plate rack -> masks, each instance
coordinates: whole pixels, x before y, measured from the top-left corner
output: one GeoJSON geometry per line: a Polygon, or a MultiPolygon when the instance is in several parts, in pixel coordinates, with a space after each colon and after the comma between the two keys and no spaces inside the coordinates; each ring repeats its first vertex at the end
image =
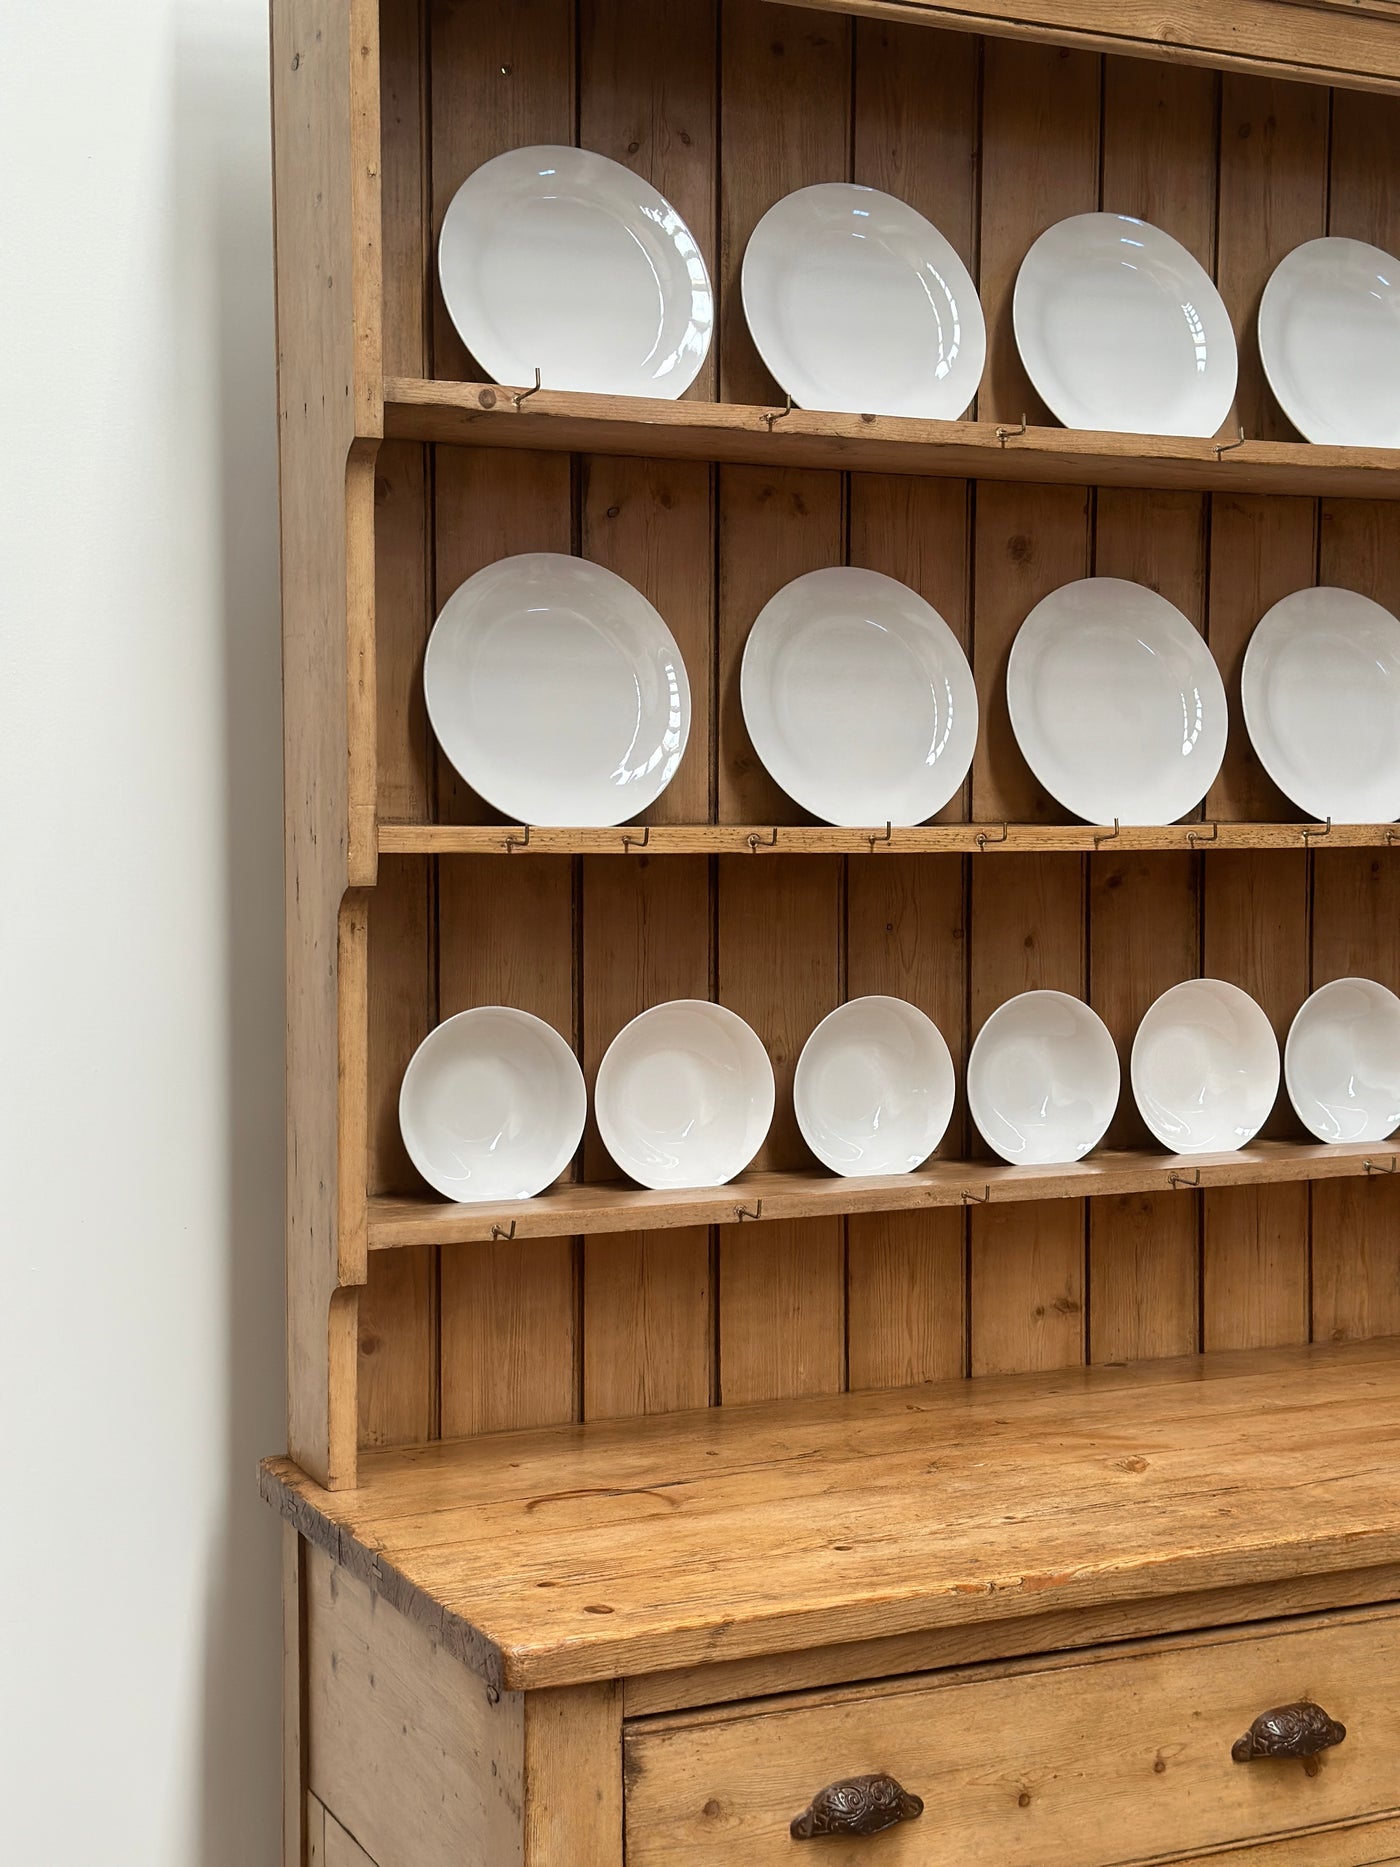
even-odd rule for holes
{"type": "Polygon", "coordinates": [[[1400,58],[1382,6],[1331,12],[1256,0],[1259,53],[1223,59],[1209,8],[1182,9],[1181,44],[1125,58],[1084,0],[1020,35],[1008,9],[674,0],[662,33],[634,0],[283,0],[274,8],[286,648],[291,1119],[291,1450],[333,1488],[354,1483],[358,1449],[630,1413],[1234,1347],[1275,1347],[1400,1330],[1391,1160],[1314,1147],[1282,1104],[1257,1148],[1201,1166],[1151,1153],[1127,1092],[1103,1154],[1035,1186],[981,1158],[963,1106],[926,1172],[872,1191],[830,1179],[805,1154],[790,1111],[791,1072],[805,1035],[842,997],[878,990],[910,997],[936,1018],[960,1066],[985,1015],[1017,990],[1050,985],[1087,997],[1125,1048],[1151,998],[1178,979],[1213,972],[1254,993],[1281,1031],[1313,984],[1348,970],[1400,982],[1400,874],[1392,826],[1306,824],[1269,785],[1241,730],[1237,670],[1251,627],[1277,597],[1314,581],[1339,582],[1400,608],[1397,455],[1301,444],[1268,395],[1252,330],[1260,288],[1286,250],[1324,231],[1400,246],[1400,58]],[[751,1021],[773,1054],[780,1094],[772,1135],[743,1183],[685,1201],[618,1188],[591,1126],[569,1185],[498,1214],[442,1206],[414,1181],[395,1129],[398,1077],[433,1022],[470,1003],[509,1002],[543,1015],[575,1043],[589,1078],[614,1031],[649,1002],[714,994],[751,1021]],[[507,825],[462,789],[431,743],[418,686],[423,645],[440,602],[482,563],[526,549],[578,550],[645,591],[683,645],[697,702],[688,758],[645,821],[612,832],[507,825]],[[717,341],[694,392],[676,404],[578,396],[477,382],[434,289],[434,233],[456,184],[489,155],[529,140],[578,140],[648,174],[695,230],[717,283],[717,341]],[[736,702],[744,633],[771,592],[800,571],[843,561],[888,571],[927,595],[969,648],[984,722],[969,785],[934,825],[842,832],[801,820],[754,759],[736,702]],[[930,215],[973,268],[987,315],[990,357],[974,420],[937,424],[790,410],[759,363],[743,323],[736,274],[748,231],[773,199],[807,182],[849,178],[888,188],[930,215]],[[1198,821],[1152,830],[1070,824],[1036,786],[1009,733],[1002,676],[1015,628],[1048,589],[1094,571],[1153,584],[1205,629],[1233,702],[1229,753],[1198,821]],[[1213,442],[1076,434],[1051,425],[1018,363],[1008,315],[1018,261],[1047,223],[1098,206],[1145,214],[1192,248],[1217,278],[1241,341],[1239,401],[1213,442]],[[1366,64],[1364,92],[1284,81],[1278,31],[1325,74],[1344,53],[1366,64]]]}

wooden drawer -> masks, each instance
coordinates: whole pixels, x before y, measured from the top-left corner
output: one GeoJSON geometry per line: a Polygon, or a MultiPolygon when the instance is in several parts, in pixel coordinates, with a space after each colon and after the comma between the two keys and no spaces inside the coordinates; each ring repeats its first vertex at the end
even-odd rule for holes
{"type": "Polygon", "coordinates": [[[638,1721],[625,1730],[627,1867],[707,1867],[710,1862],[742,1861],[746,1867],[848,1860],[884,1867],[1096,1867],[1166,1858],[1184,1859],[1260,1841],[1259,1862],[1352,1863],[1390,1860],[1400,1850],[1389,1822],[1372,1834],[1343,1826],[1400,1810],[1400,1609],[1355,1611],[930,1675],[638,1721]],[[788,1827],[817,1791],[839,1778],[886,1772],[924,1800],[924,1814],[861,1842],[795,1841],[788,1827]],[[1347,1726],[1346,1740],[1317,1759],[1314,1775],[1299,1761],[1234,1762],[1231,1748],[1260,1712],[1309,1697],[1347,1726]],[[1307,1830],[1319,1831],[1299,1845],[1282,1840],[1307,1830]]]}

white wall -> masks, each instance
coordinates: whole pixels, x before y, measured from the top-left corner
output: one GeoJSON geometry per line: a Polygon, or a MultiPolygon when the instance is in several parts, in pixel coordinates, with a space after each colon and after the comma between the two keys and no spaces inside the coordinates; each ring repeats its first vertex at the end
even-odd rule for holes
{"type": "Polygon", "coordinates": [[[284,1444],[281,1341],[282,1073],[279,681],[266,0],[0,0],[0,1150],[0,1860],[14,1867],[269,1867],[278,1858],[277,1534],[255,1490],[255,1456],[284,1444]]]}

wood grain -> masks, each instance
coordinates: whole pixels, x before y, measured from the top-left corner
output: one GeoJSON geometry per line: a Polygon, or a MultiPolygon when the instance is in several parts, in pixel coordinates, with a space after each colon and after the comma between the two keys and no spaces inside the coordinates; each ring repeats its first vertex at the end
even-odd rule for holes
{"type": "Polygon", "coordinates": [[[506,1687],[568,1684],[1021,1616],[1400,1562],[1395,1452],[1400,1436],[1400,1367],[1394,1343],[1374,1342],[1087,1368],[573,1426],[362,1455],[359,1490],[327,1494],[286,1460],[264,1466],[264,1490],[309,1539],[332,1546],[351,1571],[376,1575],[385,1602],[433,1626],[437,1640],[506,1687]]]}
{"type": "Polygon", "coordinates": [[[524,1867],[620,1867],[623,1843],[622,1717],[620,1682],[609,1682],[527,1695],[524,1706],[524,1778],[523,1791],[524,1867]]]}
{"type": "MultiPolygon", "coordinates": [[[[824,1783],[877,1765],[927,1801],[936,1820],[939,1850],[951,1859],[996,1859],[1011,1867],[1104,1867],[1142,1855],[1144,1814],[1175,1855],[1395,1810],[1388,1750],[1400,1733],[1400,1713],[1387,1686],[1399,1638],[1394,1610],[1356,1610],[1292,1626],[1276,1624],[981,1668],[651,1720],[628,1728],[627,1858],[638,1867],[678,1867],[702,1857],[717,1836],[755,1867],[791,1861],[788,1821],[824,1783]],[[1253,1715],[1244,1708],[1288,1702],[1302,1677],[1349,1733],[1312,1779],[1300,1769],[1241,1769],[1229,1749],[1253,1715]]],[[[914,1821],[888,1832],[880,1857],[909,1864],[929,1859],[927,1826],[914,1821]]]]}

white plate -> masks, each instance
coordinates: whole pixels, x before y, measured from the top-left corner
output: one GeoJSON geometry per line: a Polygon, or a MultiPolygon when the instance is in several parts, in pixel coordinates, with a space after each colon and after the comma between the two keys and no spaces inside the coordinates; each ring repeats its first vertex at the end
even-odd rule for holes
{"type": "Polygon", "coordinates": [[[949,1047],[935,1024],[917,1007],[894,997],[874,995],[852,1000],[833,1011],[811,1033],[799,1057],[794,1080],[794,1106],[800,1130],[816,1157],[834,1172],[847,1177],[905,1173],[920,1165],[941,1141],[950,1121],[955,1095],[955,1074],[949,1047]]]}
{"type": "Polygon", "coordinates": [[[1184,247],[1158,228],[1129,216],[1092,212],[1065,220],[1045,231],[1031,247],[1019,271],[1013,299],[1014,330],[1021,357],[1034,386],[1056,417],[1068,427],[1109,432],[1210,437],[1230,412],[1237,380],[1237,350],[1229,315],[1207,273],[1184,247]]]}
{"type": "Polygon", "coordinates": [[[939,230],[906,203],[870,187],[828,182],[802,188],[778,201],[759,221],[746,248],[740,281],[746,320],[759,353],[779,385],[803,408],[871,414],[956,419],[965,413],[976,395],[986,357],[985,321],[973,282],[957,253],[939,230]]]}
{"type": "Polygon", "coordinates": [[[757,754],[776,781],[797,803],[829,823],[850,827],[919,824],[944,806],[961,786],[975,751],[978,715],[976,690],[966,656],[942,617],[914,591],[882,573],[835,566],[808,573],[780,589],[758,615],[744,649],[740,685],[744,720],[757,754]]]}
{"type": "Polygon", "coordinates": [[[775,1096],[774,1073],[763,1045],[745,1021],[726,1008],[704,1001],[679,999],[644,1011],[617,1034],[600,1063],[594,1091],[595,1112],[602,1141],[618,1167],[646,1188],[718,1186],[735,1177],[754,1158],[771,1125],[775,1096]]]}
{"type": "Polygon", "coordinates": [[[1361,978],[1343,978],[1320,987],[1303,1003],[1285,1041],[1284,1076],[1292,1105],[1308,1130],[1323,1142],[1368,1142],[1386,1139],[1400,1127],[1400,998],[1381,984],[1361,978]]]}
{"type": "Polygon", "coordinates": [[[1350,238],[1326,237],[1305,243],[1287,256],[1276,269],[1262,294],[1258,324],[1261,357],[1269,383],[1283,410],[1310,443],[1400,448],[1400,261],[1380,249],[1350,238]]]}
{"type": "Polygon", "coordinates": [[[1347,590],[1325,587],[1295,592],[1270,609],[1253,631],[1242,665],[1241,688],[1244,717],[1251,742],[1268,774],[1293,803],[1316,819],[1350,823],[1389,822],[1400,818],[1400,620],[1372,600],[1347,590]]]}
{"type": "Polygon", "coordinates": [[[1057,991],[1039,990],[1021,994],[1002,1005],[987,1019],[971,1050],[967,1079],[969,1106],[979,1132],[995,1151],[1012,1164],[1036,1165],[1073,1162],[1083,1157],[1101,1140],[1118,1105],[1121,1072],[1113,1039],[1100,1018],[1083,1001],[1057,991]]]}
{"type": "Polygon", "coordinates": [[[673,777],[686,746],[691,714],[688,678],[677,644],[656,609],[626,581],[601,566],[563,554],[533,553],[501,559],[473,575],[450,596],[431,633],[424,660],[424,689],[429,719],[444,753],[463,779],[488,802],[519,823],[604,827],[624,822],[651,804],[673,777]]]}
{"type": "Polygon", "coordinates": [[[1141,1021],[1131,1052],[1130,1075],[1137,1106],[1155,1138],[1173,1153],[1230,1152],[1253,1139],[1272,1109],[1278,1090],[1280,1071],[1278,1042],[1262,1007],[1237,986],[1214,978],[1185,981],[1160,995],[1141,1021]]]}
{"type": "Polygon", "coordinates": [[[454,326],[479,365],[498,382],[528,386],[539,368],[544,388],[677,399],[694,380],[708,354],[713,324],[713,293],[705,262],[691,232],[672,206],[648,182],[609,158],[571,146],[518,147],[487,162],[462,183],[443,217],[438,256],[442,294],[454,326]]]}
{"type": "Polygon", "coordinates": [[[587,1101],[583,1074],[571,1049],[549,1024],[521,1010],[491,1006],[463,1011],[436,1027],[417,1048],[404,1074],[399,1099],[400,1130],[411,1161],[431,1187],[451,1200],[467,1202],[531,1197],[551,1184],[571,1160],[583,1133],[587,1101]]]}
{"type": "Polygon", "coordinates": [[[1173,823],[1201,802],[1221,767],[1227,737],[1227,704],[1221,676],[1199,631],[1165,598],[1141,585],[1117,578],[1089,578],[1055,590],[1034,608],[1013,641],[1007,672],[1007,697],[1015,737],[1036,778],[1058,802],[1088,822],[1152,825],[1173,823]]]}

